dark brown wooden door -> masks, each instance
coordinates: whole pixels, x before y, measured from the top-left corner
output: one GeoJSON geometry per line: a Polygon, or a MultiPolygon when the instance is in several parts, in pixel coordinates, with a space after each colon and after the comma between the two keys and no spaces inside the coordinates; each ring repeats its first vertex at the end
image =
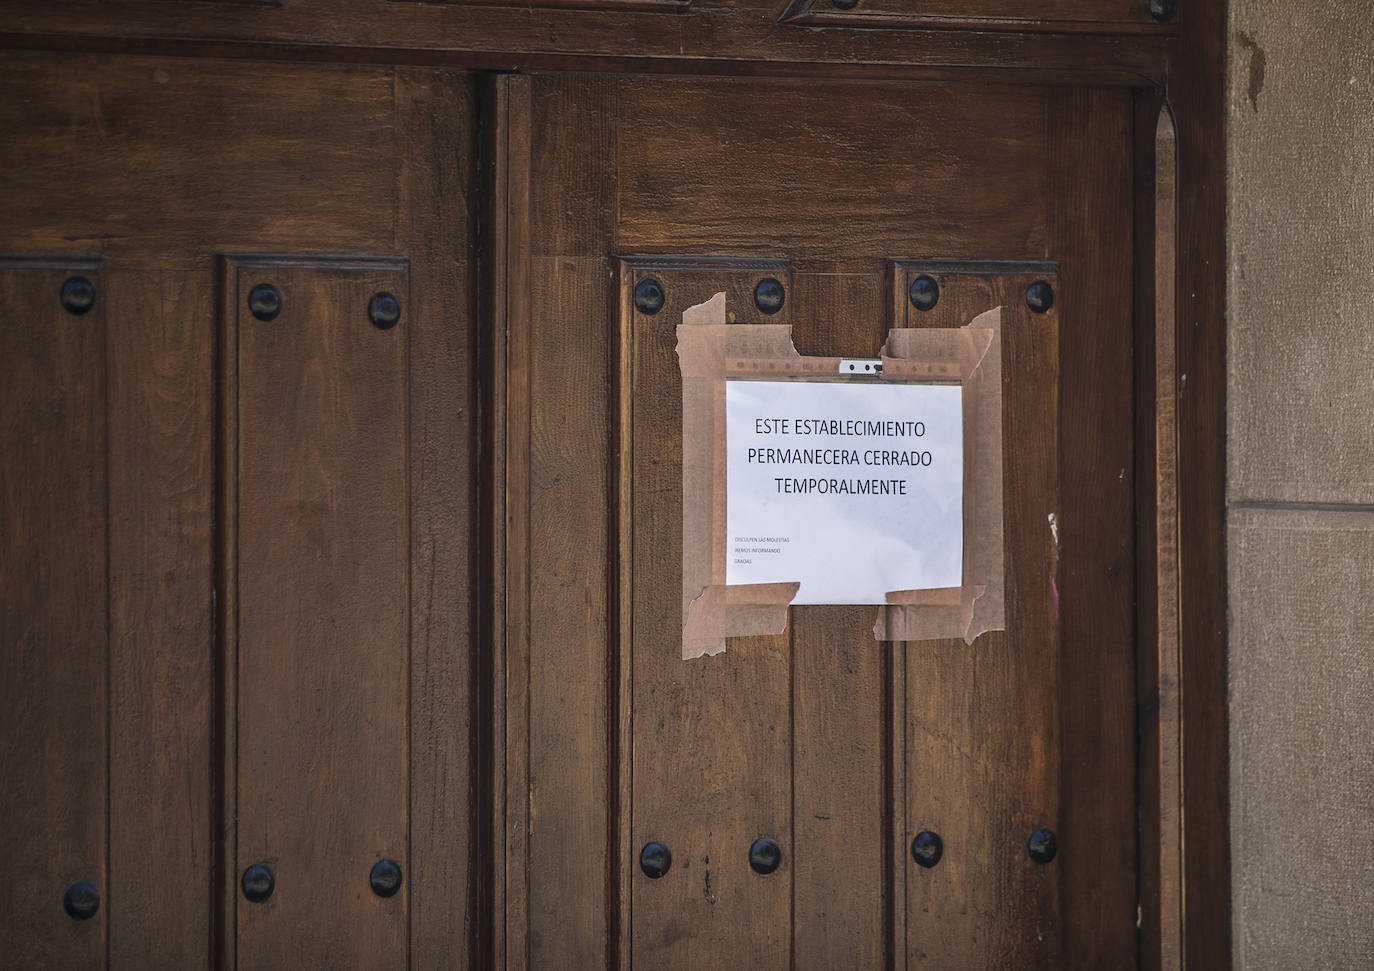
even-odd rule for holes
{"type": "Polygon", "coordinates": [[[495,481],[506,502],[497,563],[503,657],[498,763],[506,767],[499,831],[498,958],[513,966],[795,967],[1127,968],[1137,964],[1132,461],[1132,101],[1128,92],[944,84],[539,76],[507,80],[492,99],[501,239],[496,278],[505,299],[493,342],[495,481]],[[793,607],[785,634],[731,640],[724,655],[682,660],[682,402],[674,335],[683,310],[721,291],[736,322],[789,322],[801,354],[875,357],[889,327],[959,326],[984,310],[1002,306],[1007,629],[964,642],[882,643],[872,637],[876,607],[793,607]],[[914,309],[906,285],[921,272],[937,278],[942,296],[932,311],[914,309]],[[766,876],[750,869],[750,844],[763,836],[780,845],[782,865],[766,876]],[[658,880],[642,874],[638,855],[651,840],[668,846],[673,864],[658,880]],[[911,840],[924,830],[940,834],[944,857],[929,869],[913,861],[911,840]],[[656,314],[637,309],[632,290],[647,277],[660,282],[667,300],[656,314]],[[766,315],[752,295],[766,275],[785,284],[783,309],[766,315]],[[1032,313],[1025,292],[1038,279],[1053,288],[1053,308],[1032,313]],[[1027,847],[1037,829],[1054,833],[1057,854],[1036,862],[1027,847]]]}
{"type": "Polygon", "coordinates": [[[419,69],[13,53],[0,60],[0,185],[0,324],[0,827],[11,874],[0,883],[0,965],[29,968],[462,966],[473,958],[478,922],[475,672],[475,105],[470,77],[419,69]],[[272,895],[254,903],[239,884],[255,864],[273,872],[272,895]],[[371,869],[384,859],[399,867],[400,887],[384,898],[370,888],[371,869]]]}
{"type": "MultiPolygon", "coordinates": [[[[27,53],[0,59],[0,376],[0,825],[11,874],[0,885],[0,952],[24,967],[792,967],[1129,968],[1137,965],[1137,906],[1132,389],[1132,94],[1127,90],[947,83],[575,75],[482,76],[418,67],[27,53]],[[723,290],[734,321],[789,323],[801,354],[874,357],[890,327],[953,327],[1002,306],[1007,628],[966,643],[875,641],[875,607],[794,607],[783,635],[733,639],[724,655],[681,660],[682,410],[674,331],[684,310],[723,290]],[[641,872],[640,850],[654,840],[673,852],[661,879],[641,872]],[[919,832],[939,833],[944,855],[924,868],[910,849],[919,832]],[[934,309],[913,307],[907,287],[920,274],[939,283],[934,309]],[[748,855],[759,838],[778,844],[780,865],[756,874],[748,855]],[[634,287],[652,277],[666,294],[656,313],[636,307],[634,287]],[[764,276],[783,284],[782,307],[761,309],[753,295],[764,276]],[[1058,852],[1038,863],[1027,850],[1033,832],[1052,831],[1058,852]],[[1027,306],[1028,286],[1048,285],[1054,306],[1027,306]]],[[[1124,16],[1115,4],[1080,4],[1083,25],[1124,16]]]]}

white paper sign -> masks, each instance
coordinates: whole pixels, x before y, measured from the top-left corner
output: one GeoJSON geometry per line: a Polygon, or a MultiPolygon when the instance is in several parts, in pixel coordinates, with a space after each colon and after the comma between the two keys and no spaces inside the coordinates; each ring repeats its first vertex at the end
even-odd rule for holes
{"type": "Polygon", "coordinates": [[[888,591],[956,587],[962,584],[962,389],[958,386],[836,382],[726,381],[727,456],[727,584],[746,584],[801,581],[795,604],[883,604],[888,591]]]}

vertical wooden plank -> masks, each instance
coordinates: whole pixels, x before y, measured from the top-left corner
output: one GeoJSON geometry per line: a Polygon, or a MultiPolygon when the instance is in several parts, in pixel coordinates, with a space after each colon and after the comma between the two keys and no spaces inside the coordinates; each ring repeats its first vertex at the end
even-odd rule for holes
{"type": "MultiPolygon", "coordinates": [[[[1152,382],[1143,386],[1155,389],[1153,482],[1154,530],[1153,575],[1137,576],[1137,589],[1151,582],[1157,591],[1155,603],[1155,666],[1157,760],[1151,766],[1157,773],[1155,795],[1158,814],[1158,935],[1150,935],[1152,951],[1157,940],[1160,968],[1180,971],[1184,966],[1183,817],[1180,607],[1183,595],[1179,559],[1179,461],[1176,392],[1178,385],[1176,322],[1177,232],[1177,141],[1172,115],[1160,105],[1153,134],[1154,182],[1153,313],[1151,320],[1154,348],[1152,382]]],[[[1140,654],[1149,654],[1149,643],[1141,640],[1140,654]]],[[[1149,845],[1142,843],[1142,859],[1151,854],[1149,845]]],[[[1141,497],[1140,506],[1148,510],[1152,503],[1141,497]]]]}
{"type": "Polygon", "coordinates": [[[479,851],[475,839],[478,799],[479,706],[475,672],[478,649],[473,595],[476,548],[475,260],[473,252],[476,163],[474,94],[470,77],[450,72],[405,69],[396,71],[397,127],[403,139],[399,160],[397,251],[409,254],[412,284],[404,315],[410,367],[411,625],[409,740],[411,767],[410,957],[414,968],[459,968],[474,964],[480,923],[479,851]]]}
{"type": "Polygon", "coordinates": [[[237,867],[264,863],[276,873],[275,892],[263,903],[238,896],[237,958],[243,966],[375,964],[405,953],[407,888],[386,899],[369,889],[369,871],[385,857],[408,869],[409,532],[406,274],[396,263],[296,264],[267,260],[238,265],[233,288],[237,376],[231,389],[237,420],[237,600],[237,867]],[[383,289],[400,298],[403,316],[392,329],[378,329],[368,319],[369,299],[383,289]],[[280,316],[263,322],[248,312],[249,292],[258,283],[272,283],[282,295],[280,316]]]}
{"type": "Polygon", "coordinates": [[[496,165],[505,197],[500,221],[505,233],[496,239],[503,263],[493,281],[504,326],[494,340],[504,355],[502,414],[504,418],[503,482],[504,542],[502,681],[496,693],[503,701],[500,737],[505,772],[502,789],[501,842],[496,851],[504,865],[497,881],[505,889],[500,898],[504,916],[503,931],[494,945],[496,967],[527,968],[530,962],[530,903],[529,832],[531,824],[529,719],[530,693],[529,584],[532,567],[529,543],[530,519],[530,289],[531,79],[514,77],[501,82],[497,92],[496,165]]]}
{"type": "Polygon", "coordinates": [[[0,814],[6,836],[7,875],[0,885],[0,954],[14,967],[99,967],[105,963],[107,943],[107,746],[108,690],[106,337],[101,278],[95,263],[0,260],[0,543],[0,814]],[[64,913],[64,892],[79,880],[91,883],[104,899],[94,917],[78,922],[64,913]],[[67,313],[59,299],[64,280],[79,274],[95,285],[95,304],[81,316],[67,313]]]}
{"type": "Polygon", "coordinates": [[[211,627],[213,541],[212,440],[214,314],[210,274],[191,271],[119,270],[106,273],[105,317],[110,337],[109,449],[111,629],[110,860],[110,966],[143,967],[151,955],[186,969],[209,966],[215,833],[211,819],[215,761],[212,755],[213,687],[216,676],[211,627]]]}
{"type": "MultiPolygon", "coordinates": [[[[1002,306],[1003,390],[1003,468],[1007,630],[986,633],[969,646],[960,639],[906,643],[906,829],[902,846],[906,875],[908,964],[929,967],[1057,967],[1062,959],[1058,864],[1038,865],[1027,858],[1026,841],[1037,827],[1059,830],[1059,702],[1055,616],[1057,489],[1058,312],[1033,317],[1025,308],[1026,268],[944,273],[916,265],[894,279],[895,318],[910,326],[962,326],[982,311],[1002,306]],[[907,282],[920,272],[931,272],[940,285],[939,301],[931,311],[917,311],[907,300],[907,282]],[[917,866],[909,852],[913,838],[926,829],[942,837],[944,858],[933,868],[917,866]]],[[[1039,275],[1055,283],[1047,267],[1039,275]]]]}
{"type": "Polygon", "coordinates": [[[610,616],[610,406],[608,394],[612,328],[607,319],[611,293],[608,256],[615,212],[614,176],[611,166],[617,88],[611,79],[535,78],[530,101],[531,176],[529,181],[527,311],[523,319],[528,389],[528,558],[539,566],[527,578],[529,801],[529,961],[534,966],[600,967],[609,963],[613,885],[610,869],[611,786],[610,616]]]}
{"type": "MultiPolygon", "coordinates": [[[[633,807],[630,829],[634,963],[665,968],[783,968],[792,965],[792,877],[799,851],[792,828],[792,630],[772,636],[730,639],[723,655],[682,660],[682,394],[675,335],[683,310],[723,289],[729,293],[727,307],[740,322],[761,322],[751,296],[762,271],[719,266],[699,272],[651,271],[663,283],[669,299],[656,316],[636,312],[623,324],[633,343],[630,381],[633,512],[631,516],[632,582],[627,592],[632,604],[633,735],[631,759],[633,807]],[[638,849],[653,839],[666,844],[674,856],[668,875],[653,881],[638,872],[638,849]],[[754,873],[748,860],[751,843],[767,835],[782,847],[782,865],[768,876],[754,873]]],[[[788,304],[770,323],[787,323],[788,304]]],[[[791,282],[774,269],[767,274],[791,282]]]]}
{"type": "Polygon", "coordinates": [[[1135,552],[1131,525],[1134,521],[1133,317],[1132,224],[1132,103],[1129,93],[1116,91],[1057,91],[1051,94],[1053,185],[1048,215],[1061,268],[1063,337],[1060,344],[1060,537],[1062,548],[1059,600],[1063,810],[1059,864],[1066,895],[1065,960],[1069,966],[1098,969],[1135,967],[1137,955],[1135,921],[1137,913],[1136,720],[1125,716],[1135,704],[1135,552]],[[1075,891],[1082,886],[1096,889],[1090,896],[1075,891]]]}
{"type": "MultiPolygon", "coordinates": [[[[893,649],[872,639],[872,607],[792,607],[793,783],[795,850],[793,925],[795,962],[797,968],[881,967],[886,959],[886,898],[890,882],[885,875],[890,859],[885,808],[887,711],[885,701],[886,651],[893,649]]],[[[885,336],[887,311],[881,273],[867,274],[796,273],[789,298],[802,310],[795,315],[794,342],[802,355],[876,358],[885,336]]]]}
{"type": "Polygon", "coordinates": [[[1226,491],[1227,384],[1226,287],[1226,109],[1228,4],[1203,4],[1184,18],[1176,56],[1170,58],[1167,94],[1177,127],[1178,165],[1175,325],[1178,383],[1175,389],[1179,453],[1178,504],[1179,572],[1184,581],[1179,589],[1182,752],[1182,885],[1183,923],[1180,939],[1187,967],[1226,970],[1232,963],[1227,640],[1226,491]]]}

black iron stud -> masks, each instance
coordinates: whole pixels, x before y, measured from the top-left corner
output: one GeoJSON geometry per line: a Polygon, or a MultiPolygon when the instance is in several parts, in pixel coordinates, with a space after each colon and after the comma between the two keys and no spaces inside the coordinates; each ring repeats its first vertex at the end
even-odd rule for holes
{"type": "Polygon", "coordinates": [[[917,834],[912,843],[911,850],[914,861],[919,865],[925,868],[931,868],[940,862],[943,852],[943,845],[941,837],[937,834],[927,830],[917,834]]]}
{"type": "Polygon", "coordinates": [[[387,330],[395,326],[401,316],[401,309],[399,301],[391,292],[382,291],[373,295],[369,303],[369,318],[376,327],[383,330],[387,330]]]}
{"type": "Polygon", "coordinates": [[[665,292],[661,283],[653,278],[644,278],[636,285],[634,294],[635,306],[640,313],[650,316],[657,314],[662,308],[665,302],[665,292]]]}
{"type": "Polygon", "coordinates": [[[858,0],[832,0],[832,5],[836,8],[842,10],[853,10],[858,4],[858,0]]]}
{"type": "Polygon", "coordinates": [[[250,292],[248,302],[249,308],[254,317],[261,321],[270,321],[276,318],[280,312],[282,305],[281,295],[277,288],[270,284],[263,283],[255,286],[250,292]]]}
{"type": "Polygon", "coordinates": [[[664,876],[671,866],[672,858],[671,853],[665,845],[656,841],[651,841],[642,848],[640,856],[640,868],[645,875],[652,879],[658,879],[664,876]]]}
{"type": "Polygon", "coordinates": [[[275,883],[273,871],[264,864],[254,864],[245,869],[241,878],[241,887],[245,897],[251,902],[261,903],[267,900],[273,893],[275,883]]]}
{"type": "Polygon", "coordinates": [[[60,293],[61,303],[65,310],[74,315],[82,315],[91,309],[95,301],[95,288],[89,279],[83,276],[72,276],[63,281],[60,293]]]}
{"type": "Polygon", "coordinates": [[[1057,839],[1053,831],[1046,828],[1039,828],[1032,833],[1027,845],[1028,854],[1032,860],[1038,864],[1047,864],[1053,860],[1057,853],[1057,839]]]}
{"type": "Polygon", "coordinates": [[[770,874],[777,870],[781,862],[782,852],[778,843],[770,837],[760,837],[754,841],[750,848],[749,855],[750,866],[757,873],[764,875],[770,874]]]}
{"type": "Polygon", "coordinates": [[[1033,313],[1043,314],[1053,307],[1055,299],[1054,292],[1050,284],[1043,280],[1037,280],[1028,286],[1026,293],[1026,305],[1033,313]]]}
{"type": "Polygon", "coordinates": [[[921,274],[913,279],[909,286],[909,298],[912,305],[920,311],[929,311],[935,307],[939,298],[939,285],[934,278],[926,274],[921,274]]]}
{"type": "Polygon", "coordinates": [[[375,895],[382,898],[388,898],[394,896],[400,888],[402,881],[402,871],[398,864],[393,860],[385,858],[380,860],[372,867],[369,877],[370,887],[375,895]]]}
{"type": "Polygon", "coordinates": [[[772,315],[780,311],[785,301],[785,291],[782,283],[774,277],[767,277],[760,281],[755,288],[754,299],[757,307],[764,315],[772,315]]]}
{"type": "Polygon", "coordinates": [[[1175,16],[1177,9],[1177,0],[1149,0],[1149,11],[1151,16],[1157,21],[1164,22],[1170,20],[1175,16]]]}
{"type": "Polygon", "coordinates": [[[100,894],[94,885],[87,881],[79,881],[70,885],[66,890],[63,897],[63,906],[68,915],[75,920],[88,920],[95,916],[99,908],[100,902],[100,894]]]}

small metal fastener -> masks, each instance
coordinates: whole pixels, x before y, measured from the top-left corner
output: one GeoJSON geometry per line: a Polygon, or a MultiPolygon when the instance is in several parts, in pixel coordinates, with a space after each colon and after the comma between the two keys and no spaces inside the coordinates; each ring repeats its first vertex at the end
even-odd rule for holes
{"type": "Polygon", "coordinates": [[[1028,854],[1032,860],[1038,864],[1047,864],[1055,858],[1057,851],[1057,839],[1053,831],[1046,828],[1039,828],[1032,833],[1027,845],[1028,854]]]}
{"type": "Polygon", "coordinates": [[[912,843],[911,850],[914,861],[924,868],[931,868],[940,862],[943,852],[942,838],[936,833],[926,830],[917,834],[912,843]]]}
{"type": "Polygon", "coordinates": [[[373,295],[369,303],[368,311],[371,322],[379,329],[387,330],[395,326],[401,315],[400,301],[391,293],[384,290],[373,295]]]}
{"type": "Polygon", "coordinates": [[[853,10],[858,4],[858,0],[832,0],[832,5],[836,8],[842,10],[853,10]]]}
{"type": "Polygon", "coordinates": [[[1055,299],[1054,292],[1049,283],[1043,280],[1037,280],[1028,286],[1026,292],[1026,305],[1033,313],[1043,314],[1053,307],[1055,299]]]}
{"type": "Polygon", "coordinates": [[[926,274],[921,274],[913,279],[909,286],[909,298],[912,305],[920,311],[929,311],[935,307],[939,298],[939,285],[934,278],[926,274]]]}
{"type": "Polygon", "coordinates": [[[651,879],[658,879],[664,876],[671,867],[672,857],[670,850],[662,843],[655,841],[651,841],[642,848],[639,861],[642,872],[651,879]]]}
{"type": "Polygon", "coordinates": [[[60,295],[61,304],[67,312],[77,316],[82,315],[91,309],[95,301],[95,288],[88,278],[79,275],[66,278],[61,286],[60,295]]]}
{"type": "Polygon", "coordinates": [[[1177,8],[1177,0],[1149,0],[1148,6],[1151,17],[1157,21],[1164,22],[1170,20],[1175,16],[1177,8]]]}
{"type": "Polygon", "coordinates": [[[282,305],[281,295],[277,288],[270,284],[262,283],[253,287],[249,294],[248,305],[251,312],[256,319],[266,322],[275,319],[280,312],[282,305]]]}
{"type": "Polygon", "coordinates": [[[241,878],[241,887],[244,895],[250,902],[261,903],[265,901],[272,895],[275,883],[273,871],[264,864],[254,864],[245,869],[241,878]]]}
{"type": "Polygon", "coordinates": [[[877,375],[882,373],[882,359],[841,359],[838,368],[838,373],[857,376],[862,375],[877,375]]]}
{"type": "Polygon", "coordinates": [[[658,280],[650,277],[640,280],[635,288],[634,295],[635,307],[639,312],[648,316],[652,316],[658,313],[664,305],[666,297],[664,288],[658,280]]]}
{"type": "Polygon", "coordinates": [[[769,837],[760,837],[754,841],[749,850],[749,860],[751,868],[757,873],[764,875],[770,874],[777,870],[781,862],[782,854],[779,844],[773,839],[769,837]]]}
{"type": "Polygon", "coordinates": [[[66,890],[63,897],[63,906],[68,915],[75,920],[88,920],[95,916],[99,908],[100,902],[100,894],[96,887],[88,881],[79,881],[70,885],[66,890]]]}
{"type": "Polygon", "coordinates": [[[375,895],[382,898],[388,898],[394,896],[400,888],[402,881],[402,874],[401,869],[395,861],[384,857],[371,868],[369,879],[370,887],[375,895]]]}
{"type": "Polygon", "coordinates": [[[765,315],[772,315],[781,310],[785,301],[785,290],[782,283],[774,277],[766,277],[757,284],[754,293],[754,300],[757,308],[765,315]]]}

